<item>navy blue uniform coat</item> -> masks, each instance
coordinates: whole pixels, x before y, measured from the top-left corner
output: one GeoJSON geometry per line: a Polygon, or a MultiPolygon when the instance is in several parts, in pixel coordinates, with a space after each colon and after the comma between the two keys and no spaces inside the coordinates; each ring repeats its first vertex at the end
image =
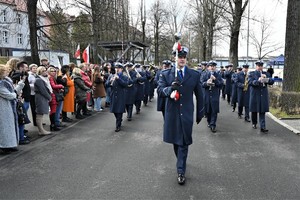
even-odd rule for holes
{"type": "Polygon", "coordinates": [[[128,85],[128,78],[122,74],[120,74],[118,79],[115,80],[112,86],[111,86],[110,81],[113,76],[112,74],[108,79],[106,83],[106,85],[111,87],[111,88],[110,99],[111,97],[110,112],[113,113],[125,113],[125,102],[126,98],[125,93],[125,89],[128,85]]]}
{"type": "MultiPolygon", "coordinates": [[[[163,111],[165,107],[165,99],[166,99],[165,97],[161,97],[158,95],[157,100],[157,111],[163,111]]],[[[157,86],[158,86],[159,78],[160,75],[163,70],[158,70],[155,77],[154,81],[155,81],[157,86]]],[[[158,94],[158,90],[157,89],[157,94],[158,94]]]]}
{"type": "Polygon", "coordinates": [[[147,80],[146,75],[144,72],[140,72],[138,73],[142,76],[138,78],[137,77],[137,81],[135,85],[136,89],[136,99],[134,100],[138,101],[142,101],[144,98],[144,89],[145,81],[147,80]]]}
{"type": "Polygon", "coordinates": [[[137,89],[135,85],[136,85],[137,80],[136,75],[137,73],[135,71],[131,70],[130,72],[129,70],[130,78],[128,81],[128,85],[125,90],[126,100],[126,104],[131,105],[129,104],[134,104],[135,102],[137,89]]]}
{"type": "Polygon", "coordinates": [[[271,85],[274,84],[274,80],[271,78],[270,74],[266,72],[262,72],[264,75],[265,73],[268,79],[269,77],[269,82],[264,86],[262,82],[261,84],[258,80],[260,76],[261,78],[261,74],[260,72],[256,70],[249,73],[248,80],[248,81],[250,88],[250,101],[249,108],[250,112],[258,112],[260,113],[269,112],[269,102],[268,89],[267,85],[271,85]]]}
{"type": "Polygon", "coordinates": [[[227,71],[227,69],[224,73],[225,81],[226,81],[225,90],[225,94],[230,95],[231,95],[232,90],[232,86],[231,82],[232,74],[235,72],[231,71],[227,71]]]}
{"type": "Polygon", "coordinates": [[[196,115],[197,119],[201,119],[204,115],[203,102],[203,95],[201,89],[200,78],[200,74],[196,71],[185,67],[184,77],[182,81],[179,90],[180,94],[180,98],[177,102],[169,97],[172,92],[171,84],[175,79],[175,67],[162,71],[159,78],[158,89],[158,93],[160,97],[166,97],[165,112],[164,130],[163,137],[163,141],[169,143],[180,145],[188,145],[192,144],[192,130],[194,117],[193,115],[194,111],[193,94],[195,94],[196,98],[196,115]]]}
{"type": "Polygon", "coordinates": [[[249,84],[248,82],[248,87],[247,91],[243,91],[244,89],[244,85],[246,76],[244,72],[242,71],[238,73],[236,81],[237,82],[238,92],[238,104],[241,108],[242,107],[244,106],[249,107],[249,103],[250,93],[249,84]]]}
{"type": "Polygon", "coordinates": [[[237,89],[237,83],[236,85],[237,79],[237,73],[233,73],[232,76],[231,80],[233,81],[231,81],[232,85],[232,93],[231,104],[234,104],[238,102],[237,89]]]}
{"type": "Polygon", "coordinates": [[[213,74],[216,78],[216,80],[214,80],[215,86],[216,87],[211,87],[211,90],[209,90],[210,86],[207,85],[207,80],[210,78],[211,74],[208,70],[205,74],[202,74],[201,79],[202,87],[204,88],[205,106],[205,112],[208,113],[209,113],[209,106],[211,103],[212,113],[219,113],[220,109],[219,110],[220,91],[223,85],[223,80],[221,77],[221,75],[216,72],[213,72],[213,74]]]}

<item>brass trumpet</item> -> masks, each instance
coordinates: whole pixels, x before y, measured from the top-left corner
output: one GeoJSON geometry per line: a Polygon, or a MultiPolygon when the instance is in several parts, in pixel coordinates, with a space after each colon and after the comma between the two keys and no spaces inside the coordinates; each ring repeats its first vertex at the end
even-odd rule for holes
{"type": "MultiPolygon", "coordinates": [[[[127,66],[125,69],[125,73],[128,78],[132,81],[132,79],[129,72],[127,66]]],[[[134,84],[130,84],[129,86],[128,84],[128,87],[132,87],[133,85],[134,84]]]]}
{"type": "Polygon", "coordinates": [[[113,74],[110,80],[111,84],[111,86],[113,86],[116,79],[120,78],[119,77],[117,74],[113,74]]]}
{"type": "MultiPolygon", "coordinates": [[[[135,67],[136,74],[137,73],[136,77],[139,78],[143,77],[142,76],[135,67]]],[[[142,85],[143,84],[145,83],[143,82],[139,82],[138,80],[138,83],[142,85]]]]}

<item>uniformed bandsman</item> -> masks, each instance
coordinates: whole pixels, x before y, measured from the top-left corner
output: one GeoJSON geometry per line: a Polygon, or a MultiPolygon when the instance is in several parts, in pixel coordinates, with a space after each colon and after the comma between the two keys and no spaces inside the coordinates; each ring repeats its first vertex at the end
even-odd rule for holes
{"type": "Polygon", "coordinates": [[[116,127],[115,132],[119,132],[121,130],[122,118],[123,114],[125,111],[125,88],[128,87],[128,77],[126,77],[123,73],[123,66],[121,63],[117,62],[118,63],[115,63],[116,70],[115,74],[111,74],[106,82],[106,86],[112,87],[111,88],[111,99],[110,112],[115,114],[116,121],[116,127]]]}
{"type": "Polygon", "coordinates": [[[150,92],[150,83],[151,75],[149,69],[150,66],[149,65],[145,65],[144,64],[143,69],[141,74],[146,77],[144,84],[144,93],[143,102],[144,106],[147,106],[150,92]]]}
{"type": "Polygon", "coordinates": [[[135,85],[137,90],[136,93],[135,105],[136,109],[136,114],[139,114],[141,109],[141,102],[144,98],[144,85],[147,78],[146,77],[144,72],[142,71],[141,66],[139,63],[137,63],[134,65],[134,69],[137,73],[136,78],[137,76],[137,80],[135,85]]]}
{"type": "Polygon", "coordinates": [[[233,64],[229,63],[229,64],[225,66],[224,79],[225,77],[225,92],[228,104],[230,105],[231,102],[232,88],[231,80],[233,72],[233,64]]]}
{"type": "Polygon", "coordinates": [[[164,142],[173,144],[175,154],[177,158],[177,174],[178,172],[177,180],[178,184],[183,185],[186,180],[185,176],[186,166],[186,162],[188,154],[188,148],[192,143],[192,133],[194,117],[194,112],[193,93],[196,97],[196,120],[197,124],[200,122],[203,116],[203,95],[201,91],[200,79],[200,75],[198,71],[190,69],[186,66],[186,56],[189,50],[185,47],[182,47],[178,52],[178,63],[177,68],[175,67],[162,71],[159,78],[158,91],[159,96],[166,98],[165,111],[165,115],[163,137],[164,142]],[[175,73],[177,74],[177,78],[175,80],[175,73]]]}
{"type": "Polygon", "coordinates": [[[266,129],[265,114],[267,112],[269,112],[269,106],[268,85],[273,85],[274,81],[271,77],[269,73],[263,71],[263,61],[260,60],[255,63],[256,65],[256,70],[252,72],[249,73],[248,82],[249,82],[250,90],[250,108],[252,124],[253,128],[256,129],[257,127],[257,115],[259,112],[259,117],[260,129],[262,133],[266,133],[269,131],[266,129]]]}
{"type": "Polygon", "coordinates": [[[250,122],[249,109],[249,100],[250,96],[249,95],[250,93],[248,81],[248,73],[249,65],[245,64],[243,67],[242,71],[238,73],[237,78],[238,96],[238,116],[241,120],[243,113],[243,108],[245,108],[245,118],[244,118],[246,122],[250,122]]]}
{"type": "Polygon", "coordinates": [[[125,74],[128,78],[128,85],[125,89],[126,101],[125,99],[126,104],[127,120],[130,121],[132,120],[133,104],[135,103],[136,95],[136,90],[137,90],[135,85],[137,81],[136,73],[133,69],[133,63],[131,62],[127,62],[124,66],[125,70],[125,74]]]}
{"type": "Polygon", "coordinates": [[[232,90],[231,94],[232,94],[231,100],[232,112],[235,112],[237,101],[238,103],[237,90],[237,75],[241,70],[242,72],[242,67],[238,67],[237,70],[236,69],[232,75],[232,90]]]}
{"type": "Polygon", "coordinates": [[[223,85],[221,89],[221,95],[223,100],[225,100],[225,80],[226,82],[225,77],[225,73],[224,75],[225,71],[224,66],[220,66],[220,70],[219,73],[221,77],[223,80],[223,85]]]}
{"type": "Polygon", "coordinates": [[[216,132],[216,129],[217,115],[219,112],[220,89],[222,88],[223,82],[223,81],[219,73],[216,72],[216,65],[217,65],[216,61],[209,61],[208,64],[208,71],[203,75],[201,77],[202,86],[205,90],[205,95],[204,93],[205,101],[205,112],[207,119],[208,127],[210,128],[212,132],[216,132]]]}
{"type": "MultiPolygon", "coordinates": [[[[157,87],[158,85],[159,77],[162,71],[167,69],[171,68],[172,64],[171,66],[172,62],[169,60],[164,60],[162,64],[163,64],[162,69],[157,71],[155,78],[155,82],[157,83],[157,87]]],[[[164,118],[165,112],[165,103],[166,99],[167,98],[163,97],[158,96],[157,99],[157,111],[161,111],[164,118]]],[[[157,92],[158,94],[158,89],[157,92]]]]}

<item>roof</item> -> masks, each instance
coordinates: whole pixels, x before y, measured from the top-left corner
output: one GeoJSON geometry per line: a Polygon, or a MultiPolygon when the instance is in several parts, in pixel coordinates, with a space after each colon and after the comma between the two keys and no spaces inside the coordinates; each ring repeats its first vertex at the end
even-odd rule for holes
{"type": "Polygon", "coordinates": [[[130,46],[130,48],[133,48],[142,49],[150,46],[141,42],[135,41],[128,41],[124,42],[118,41],[114,41],[112,42],[99,42],[98,45],[107,50],[110,51],[124,50],[130,46]]]}
{"type": "Polygon", "coordinates": [[[274,58],[269,61],[269,65],[284,65],[284,63],[285,59],[283,54],[279,55],[279,56],[274,58]]]}
{"type": "MultiPolygon", "coordinates": [[[[0,4],[1,3],[13,6],[16,8],[13,8],[17,11],[19,11],[27,13],[28,11],[27,12],[27,7],[26,0],[0,0],[0,4]]],[[[45,15],[41,10],[37,9],[37,14],[40,15],[45,16],[45,15]]]]}

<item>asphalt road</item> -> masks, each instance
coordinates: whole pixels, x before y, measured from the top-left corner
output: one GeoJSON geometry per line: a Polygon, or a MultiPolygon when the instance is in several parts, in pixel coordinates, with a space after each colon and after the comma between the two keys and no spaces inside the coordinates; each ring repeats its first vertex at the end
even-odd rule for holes
{"type": "Polygon", "coordinates": [[[143,107],[140,115],[135,114],[132,122],[124,120],[121,132],[114,132],[115,124],[114,116],[106,110],[76,123],[53,135],[40,138],[25,146],[21,146],[19,152],[4,156],[0,154],[0,199],[173,199],[296,199],[300,199],[300,137],[267,118],[267,127],[270,132],[266,135],[260,134],[259,129],[253,130],[250,124],[237,118],[237,112],[233,113],[225,101],[221,100],[221,112],[218,117],[217,128],[217,133],[213,133],[207,128],[205,118],[201,121],[200,125],[194,125],[194,131],[193,135],[194,143],[190,146],[187,164],[187,183],[183,186],[177,185],[176,178],[175,158],[171,144],[162,143],[162,132],[163,122],[161,113],[156,111],[156,102],[150,102],[147,107],[143,107]]]}

